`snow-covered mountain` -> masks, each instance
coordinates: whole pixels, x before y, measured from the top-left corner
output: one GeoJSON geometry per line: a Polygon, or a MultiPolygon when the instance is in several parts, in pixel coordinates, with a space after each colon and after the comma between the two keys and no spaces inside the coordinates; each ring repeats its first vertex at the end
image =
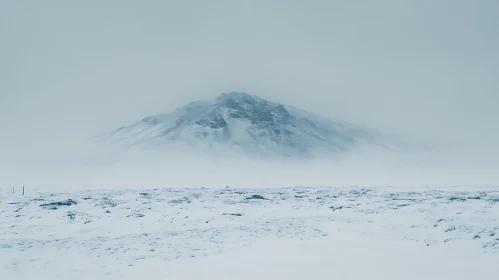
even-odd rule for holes
{"type": "Polygon", "coordinates": [[[239,92],[231,92],[222,94],[214,100],[193,102],[171,113],[146,117],[141,121],[130,126],[121,128],[111,134],[107,142],[115,144],[122,144],[126,146],[139,145],[164,147],[165,145],[186,144],[190,147],[215,150],[238,150],[253,154],[280,155],[296,157],[307,157],[326,152],[346,152],[365,145],[383,146],[383,138],[381,134],[369,128],[340,121],[331,120],[296,108],[272,102],[250,94],[239,92]]]}

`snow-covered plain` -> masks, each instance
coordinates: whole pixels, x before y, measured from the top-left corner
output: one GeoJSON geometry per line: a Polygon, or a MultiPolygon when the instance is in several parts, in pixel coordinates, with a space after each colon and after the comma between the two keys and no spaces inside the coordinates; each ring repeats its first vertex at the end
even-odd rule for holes
{"type": "Polygon", "coordinates": [[[499,188],[424,188],[415,190],[387,188],[339,187],[335,188],[221,189],[204,189],[91,190],[66,193],[52,193],[40,192],[24,196],[3,191],[0,198],[0,279],[137,279],[143,277],[152,277],[166,279],[355,279],[467,279],[480,277],[495,278],[499,272],[499,188]]]}

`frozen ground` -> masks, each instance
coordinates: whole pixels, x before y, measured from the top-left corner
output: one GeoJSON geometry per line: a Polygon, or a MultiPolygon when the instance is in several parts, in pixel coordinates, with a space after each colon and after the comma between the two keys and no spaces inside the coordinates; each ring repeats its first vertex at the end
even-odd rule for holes
{"type": "Polygon", "coordinates": [[[477,189],[456,188],[407,190],[390,188],[370,188],[343,188],[219,189],[94,190],[70,193],[38,193],[24,196],[2,192],[0,203],[0,279],[136,279],[146,276],[170,279],[303,279],[307,277],[349,279],[466,279],[479,276],[493,279],[499,271],[499,188],[477,189]]]}

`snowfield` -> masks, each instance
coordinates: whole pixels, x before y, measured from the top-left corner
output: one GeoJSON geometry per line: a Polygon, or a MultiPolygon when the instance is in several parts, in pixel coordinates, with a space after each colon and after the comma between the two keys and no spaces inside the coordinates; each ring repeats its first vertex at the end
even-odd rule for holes
{"type": "Polygon", "coordinates": [[[468,189],[464,188],[416,189],[342,187],[338,188],[222,189],[155,189],[133,190],[96,190],[67,193],[38,193],[24,196],[2,192],[0,199],[0,279],[137,279],[143,277],[162,277],[168,279],[303,279],[310,277],[325,279],[466,279],[481,277],[495,278],[499,272],[499,188],[468,189]]]}

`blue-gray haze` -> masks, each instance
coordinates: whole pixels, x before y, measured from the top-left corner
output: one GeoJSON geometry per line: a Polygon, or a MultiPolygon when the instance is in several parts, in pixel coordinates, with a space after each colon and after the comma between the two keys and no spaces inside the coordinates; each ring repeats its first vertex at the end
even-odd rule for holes
{"type": "Polygon", "coordinates": [[[110,131],[150,115],[169,112],[193,100],[210,99],[225,91],[246,91],[277,102],[302,108],[312,112],[368,125],[440,151],[449,162],[496,166],[499,151],[499,1],[491,0],[466,1],[459,0],[301,1],[268,0],[238,1],[234,0],[194,1],[124,1],[2,0],[0,6],[0,164],[7,167],[34,162],[46,163],[73,153],[96,134],[110,131]]]}

